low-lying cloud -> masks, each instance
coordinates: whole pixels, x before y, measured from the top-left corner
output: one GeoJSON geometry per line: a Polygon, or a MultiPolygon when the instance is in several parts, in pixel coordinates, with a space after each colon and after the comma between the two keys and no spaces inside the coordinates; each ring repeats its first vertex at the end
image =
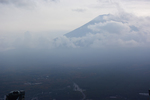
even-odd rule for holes
{"type": "Polygon", "coordinates": [[[127,64],[130,63],[134,64],[149,63],[150,55],[149,57],[150,45],[149,47],[150,41],[150,31],[149,27],[150,19],[149,17],[137,17],[133,15],[127,14],[123,14],[127,16],[117,15],[118,16],[113,15],[109,15],[99,16],[102,18],[99,20],[95,19],[93,23],[88,23],[86,27],[84,25],[84,28],[80,27],[79,30],[86,29],[90,30],[89,32],[83,31],[84,32],[88,32],[78,37],[74,37],[60,36],[55,38],[51,38],[48,34],[33,34],[29,31],[25,32],[22,36],[20,35],[4,35],[0,37],[0,60],[2,65],[9,66],[23,66],[21,65],[28,66],[40,66],[38,65],[44,66],[48,66],[52,64],[66,65],[70,66],[74,66],[85,65],[85,66],[105,64],[119,63],[123,63],[127,64]]]}
{"type": "Polygon", "coordinates": [[[149,30],[150,24],[150,17],[137,17],[133,15],[127,13],[123,15],[116,15],[118,16],[113,15],[109,15],[103,16],[103,21],[98,21],[93,24],[90,24],[86,27],[92,31],[85,33],[87,34],[81,37],[72,37],[72,38],[65,36],[61,36],[54,39],[50,38],[50,36],[43,35],[36,35],[29,32],[25,32],[23,36],[10,36],[4,35],[6,36],[1,36],[0,43],[0,49],[3,50],[10,48],[18,49],[19,48],[32,48],[36,49],[43,48],[47,49],[56,48],[111,48],[109,47],[115,48],[128,47],[132,48],[137,47],[143,48],[141,47],[148,47],[149,49],[150,37],[150,28],[149,30]]]}
{"type": "MultiPolygon", "coordinates": [[[[97,47],[95,48],[104,47],[143,47],[149,47],[150,33],[148,26],[150,26],[149,21],[150,23],[150,18],[148,17],[138,17],[126,13],[126,14],[124,17],[123,15],[117,16],[110,15],[106,16],[103,17],[104,21],[98,22],[91,25],[88,25],[88,29],[92,30],[92,32],[86,33],[86,35],[82,37],[75,37],[71,38],[61,37],[63,39],[62,43],[63,41],[65,44],[69,43],[68,44],[72,43],[72,47],[97,47]]],[[[59,41],[60,38],[59,38],[55,41],[59,41]]],[[[62,46],[63,43],[59,44],[62,46]]],[[[69,45],[64,45],[64,46],[68,46],[69,45]]],[[[81,32],[80,34],[82,34],[81,32]]]]}

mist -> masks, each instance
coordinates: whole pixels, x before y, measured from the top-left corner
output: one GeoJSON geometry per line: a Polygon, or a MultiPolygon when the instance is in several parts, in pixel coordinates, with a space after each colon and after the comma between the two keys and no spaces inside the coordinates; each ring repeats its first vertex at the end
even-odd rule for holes
{"type": "Polygon", "coordinates": [[[78,100],[91,99],[100,100],[98,99],[106,100],[110,100],[114,98],[121,100],[136,100],[134,99],[143,100],[147,98],[140,95],[147,94],[147,90],[149,87],[149,79],[147,78],[150,74],[149,69],[150,61],[150,45],[149,47],[150,39],[150,31],[149,27],[150,17],[138,17],[135,15],[123,12],[115,15],[109,14],[98,15],[99,16],[80,27],[66,33],[64,31],[54,32],[52,35],[52,32],[37,32],[27,31],[20,33],[9,33],[0,35],[0,79],[1,83],[0,87],[2,91],[0,91],[0,96],[1,98],[5,95],[10,91],[18,89],[26,91],[26,99],[29,100],[36,98],[43,100],[50,98],[54,100],[55,97],[58,100],[63,98],[65,100],[78,100]],[[74,84],[79,85],[82,89],[77,90],[74,84]]]}
{"type": "Polygon", "coordinates": [[[150,17],[138,17],[132,14],[127,13],[123,12],[118,15],[113,15],[107,14],[101,15],[84,25],[66,34],[57,36],[54,37],[47,33],[38,33],[38,34],[27,31],[22,34],[11,34],[1,35],[0,61],[4,68],[10,66],[22,67],[31,66],[41,65],[45,66],[52,65],[76,66],[87,66],[104,64],[121,63],[130,63],[134,64],[145,63],[149,64],[149,57],[150,59],[149,52],[150,54],[149,41],[150,37],[149,32],[149,27],[150,17]]]}

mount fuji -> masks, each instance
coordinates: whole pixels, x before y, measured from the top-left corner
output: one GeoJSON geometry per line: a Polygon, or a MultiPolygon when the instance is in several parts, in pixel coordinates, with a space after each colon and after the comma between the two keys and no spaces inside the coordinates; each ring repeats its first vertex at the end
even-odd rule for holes
{"type": "Polygon", "coordinates": [[[74,37],[78,38],[79,37],[83,37],[90,33],[93,34],[102,33],[102,34],[106,33],[113,34],[121,34],[125,32],[127,33],[135,31],[136,32],[140,30],[136,27],[136,25],[132,23],[134,21],[132,21],[134,17],[134,16],[126,14],[126,15],[115,16],[110,14],[103,14],[105,15],[100,15],[94,19],[82,26],[64,35],[65,36],[68,38],[72,38],[74,37]]]}
{"type": "Polygon", "coordinates": [[[109,14],[104,14],[106,15],[100,15],[94,19],[82,26],[64,35],[69,38],[75,37],[79,38],[77,37],[82,37],[89,33],[94,33],[92,34],[97,33],[88,28],[89,25],[93,25],[97,23],[102,22],[102,23],[107,21],[103,18],[109,16],[109,14]]]}

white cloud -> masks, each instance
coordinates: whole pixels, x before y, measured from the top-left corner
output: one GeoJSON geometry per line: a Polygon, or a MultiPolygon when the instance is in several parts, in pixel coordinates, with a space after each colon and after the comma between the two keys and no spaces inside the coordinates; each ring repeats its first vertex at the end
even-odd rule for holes
{"type": "Polygon", "coordinates": [[[3,50],[23,48],[33,48],[38,49],[43,48],[47,49],[56,48],[123,48],[145,47],[149,47],[150,39],[150,28],[149,30],[150,24],[150,18],[148,17],[139,17],[125,13],[124,13],[120,15],[106,15],[102,18],[107,21],[102,22],[98,22],[103,20],[97,20],[97,23],[92,24],[87,27],[87,29],[89,28],[94,31],[92,31],[84,36],[82,37],[78,37],[68,38],[65,36],[61,36],[52,38],[52,35],[51,35],[47,33],[40,33],[39,35],[31,32],[25,32],[24,35],[15,35],[11,34],[3,35],[0,36],[0,49],[3,50]]]}
{"type": "MultiPolygon", "coordinates": [[[[150,19],[147,17],[137,17],[133,15],[131,15],[127,13],[123,13],[123,16],[122,14],[119,16],[107,15],[109,16],[104,16],[104,19],[107,21],[102,22],[98,22],[94,24],[88,26],[87,28],[91,29],[93,32],[89,33],[82,37],[78,37],[68,38],[68,41],[65,41],[65,43],[72,43],[74,44],[73,48],[75,47],[86,48],[84,47],[95,48],[110,48],[131,47],[149,47],[150,33],[149,26],[150,28],[150,19]]],[[[60,42],[63,43],[63,41],[60,42]]]]}
{"type": "Polygon", "coordinates": [[[130,27],[128,25],[124,24],[121,22],[112,21],[109,21],[104,23],[99,22],[101,23],[97,23],[93,25],[89,25],[88,28],[94,31],[99,32],[104,32],[102,33],[106,32],[115,34],[119,34],[126,33],[130,31],[130,27]]]}
{"type": "MultiPolygon", "coordinates": [[[[1,13],[0,20],[0,48],[2,49],[8,48],[12,48],[16,47],[17,43],[13,42],[16,40],[18,42],[18,46],[21,45],[29,47],[45,47],[52,48],[56,46],[58,47],[60,46],[76,48],[85,47],[95,47],[118,46],[131,46],[129,47],[136,46],[148,46],[150,39],[150,19],[149,15],[150,3],[148,0],[125,0],[127,1],[121,0],[63,0],[30,0],[32,1],[26,0],[0,0],[0,15],[1,13]],[[95,32],[97,32],[93,34],[92,32],[83,37],[77,38],[73,38],[59,37],[55,42],[54,40],[47,38],[53,35],[56,37],[57,35],[55,31],[63,31],[69,32],[88,22],[92,19],[99,15],[103,14],[107,14],[109,13],[115,15],[115,16],[110,15],[103,18],[107,21],[105,22],[101,22],[90,25],[89,28],[95,32]],[[54,31],[54,33],[49,33],[49,36],[43,36],[39,37],[35,35],[32,37],[30,42],[25,42],[23,32],[29,31],[35,33],[41,33],[45,31],[49,32],[50,31],[54,31]],[[16,33],[20,33],[23,37],[14,36],[16,33]],[[132,14],[124,13],[125,12],[133,13],[132,14]],[[77,12],[85,12],[83,13],[75,13],[77,12]],[[9,33],[9,36],[4,34],[9,33]],[[139,16],[145,16],[143,17],[137,17],[139,16]],[[116,15],[114,13],[118,13],[116,15]]],[[[62,35],[65,33],[63,32],[62,35]]]]}

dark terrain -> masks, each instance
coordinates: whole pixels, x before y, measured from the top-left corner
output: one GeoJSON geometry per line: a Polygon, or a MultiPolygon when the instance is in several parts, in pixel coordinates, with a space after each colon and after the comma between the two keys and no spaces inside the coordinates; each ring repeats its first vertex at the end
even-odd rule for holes
{"type": "Polygon", "coordinates": [[[30,100],[37,97],[40,100],[54,100],[52,99],[61,100],[78,100],[82,99],[82,95],[80,92],[72,90],[74,89],[73,84],[74,82],[79,85],[79,87],[83,89],[86,96],[86,99],[99,100],[147,100],[148,96],[142,96],[138,94],[141,93],[147,93],[150,86],[150,82],[149,78],[150,74],[150,65],[146,65],[126,64],[121,64],[117,63],[119,64],[111,64],[95,66],[71,67],[73,66],[64,67],[66,66],[58,66],[54,65],[46,66],[31,66],[28,68],[13,68],[9,69],[5,68],[4,69],[0,71],[0,96],[2,99],[6,93],[7,95],[10,91],[15,90],[25,90],[26,93],[25,98],[26,100],[30,100]]]}

